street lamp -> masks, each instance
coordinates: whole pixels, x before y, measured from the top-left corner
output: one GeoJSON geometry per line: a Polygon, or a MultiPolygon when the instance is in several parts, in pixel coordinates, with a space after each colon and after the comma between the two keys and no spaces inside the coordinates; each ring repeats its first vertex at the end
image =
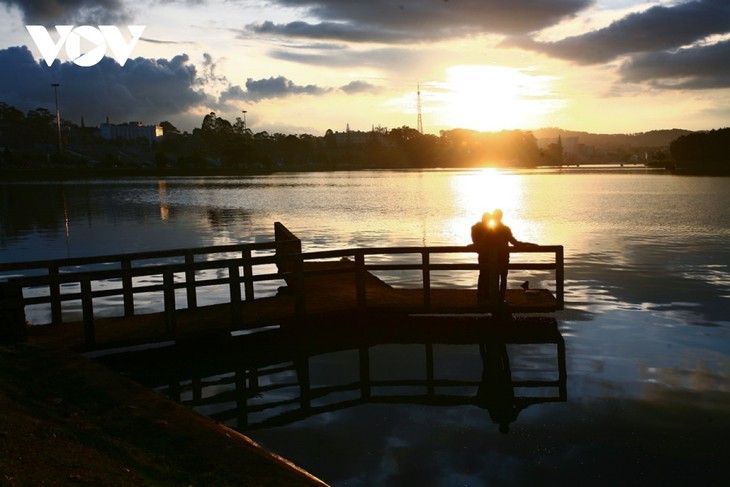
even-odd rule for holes
{"type": "Polygon", "coordinates": [[[244,135],[246,132],[246,127],[247,129],[246,122],[246,115],[247,111],[246,110],[242,110],[243,116],[243,127],[244,135]]]}
{"type": "Polygon", "coordinates": [[[56,119],[58,142],[58,152],[61,153],[62,151],[61,130],[60,125],[60,114],[58,96],[58,87],[61,85],[57,83],[52,83],[51,85],[54,89],[55,100],[56,108],[56,119]]]}

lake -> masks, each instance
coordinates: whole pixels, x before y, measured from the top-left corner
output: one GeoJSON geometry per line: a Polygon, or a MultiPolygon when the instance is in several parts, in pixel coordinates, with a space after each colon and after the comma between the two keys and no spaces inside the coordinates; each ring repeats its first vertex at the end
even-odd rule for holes
{"type": "MultiPolygon", "coordinates": [[[[730,178],[675,176],[664,172],[615,168],[611,170],[493,170],[372,171],[280,174],[253,177],[100,180],[0,183],[0,262],[10,262],[271,240],[274,221],[280,221],[302,239],[304,251],[350,247],[470,244],[470,227],[487,210],[500,208],[518,240],[565,247],[566,309],[552,315],[553,325],[566,347],[547,341],[527,344],[468,342],[442,336],[374,342],[359,347],[346,340],[326,348],[302,366],[296,346],[282,347],[274,340],[270,354],[259,344],[248,344],[249,363],[201,364],[200,373],[187,370],[164,380],[136,369],[133,377],[243,431],[255,440],[334,485],[559,485],[579,482],[594,485],[725,485],[729,474],[726,434],[730,429],[730,178]],[[505,371],[520,385],[507,394],[517,406],[507,434],[478,402],[483,384],[499,382],[505,371]],[[327,397],[312,397],[304,413],[294,401],[304,384],[333,387],[327,397]],[[552,386],[529,387],[560,374],[561,353],[565,362],[563,398],[552,386]],[[371,387],[366,394],[347,386],[361,382],[364,362],[371,387]],[[249,371],[254,363],[266,364],[253,380],[249,371]],[[254,380],[255,394],[237,388],[254,380]],[[525,402],[526,392],[537,392],[537,401],[525,402]],[[444,380],[435,391],[425,380],[444,380]]],[[[474,287],[475,274],[439,275],[434,285],[474,287]]],[[[543,278],[513,272],[512,285],[543,278]]],[[[408,278],[384,275],[396,285],[409,286],[408,278]]]]}

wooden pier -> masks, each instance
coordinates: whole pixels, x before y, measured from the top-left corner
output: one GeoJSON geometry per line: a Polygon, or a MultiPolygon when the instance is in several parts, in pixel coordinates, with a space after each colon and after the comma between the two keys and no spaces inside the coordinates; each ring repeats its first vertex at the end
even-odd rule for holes
{"type": "Polygon", "coordinates": [[[550,261],[510,263],[510,272],[539,270],[554,272],[554,289],[508,289],[504,302],[478,303],[475,288],[434,288],[431,274],[441,271],[472,271],[476,285],[478,269],[475,250],[470,246],[358,248],[302,253],[301,241],[280,223],[275,223],[275,239],[270,242],[44,261],[0,264],[3,315],[17,318],[27,306],[40,305],[50,306],[51,326],[31,326],[31,332],[87,349],[185,338],[278,325],[291,326],[329,315],[342,313],[403,315],[420,314],[515,313],[544,313],[562,309],[564,304],[563,246],[537,246],[521,249],[512,249],[512,253],[549,254],[550,261]],[[418,288],[397,288],[376,277],[378,270],[392,273],[418,271],[423,285],[418,288]],[[200,305],[199,290],[208,286],[225,286],[228,290],[227,302],[208,305],[200,305]],[[119,317],[95,317],[94,299],[114,300],[119,303],[119,317]],[[134,297],[142,293],[157,296],[162,311],[140,313],[134,297]],[[437,263],[441,257],[467,256],[470,263],[437,263]],[[277,295],[260,296],[256,286],[281,287],[277,295]],[[65,321],[66,306],[80,307],[80,312],[65,321]],[[408,263],[390,263],[396,258],[408,263]]]}

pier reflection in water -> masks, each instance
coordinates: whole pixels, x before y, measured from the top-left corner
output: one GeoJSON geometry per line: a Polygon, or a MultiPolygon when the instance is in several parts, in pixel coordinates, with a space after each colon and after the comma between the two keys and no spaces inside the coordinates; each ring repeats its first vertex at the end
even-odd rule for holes
{"type": "Polygon", "coordinates": [[[112,367],[127,372],[135,379],[221,422],[245,432],[288,425],[313,416],[367,404],[406,404],[442,407],[471,406],[485,409],[498,430],[506,433],[521,411],[532,404],[567,401],[567,377],[564,342],[554,318],[526,318],[498,321],[483,317],[399,317],[396,322],[345,319],[287,329],[275,329],[248,335],[179,344],[175,347],[107,356],[99,359],[112,367]]]}

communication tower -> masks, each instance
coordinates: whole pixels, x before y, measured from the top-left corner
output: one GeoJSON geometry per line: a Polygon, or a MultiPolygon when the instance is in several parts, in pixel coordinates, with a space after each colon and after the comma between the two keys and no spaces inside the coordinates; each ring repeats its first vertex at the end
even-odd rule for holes
{"type": "Polygon", "coordinates": [[[417,86],[417,128],[418,132],[422,134],[423,132],[423,124],[422,117],[421,102],[420,83],[418,83],[417,86]]]}

